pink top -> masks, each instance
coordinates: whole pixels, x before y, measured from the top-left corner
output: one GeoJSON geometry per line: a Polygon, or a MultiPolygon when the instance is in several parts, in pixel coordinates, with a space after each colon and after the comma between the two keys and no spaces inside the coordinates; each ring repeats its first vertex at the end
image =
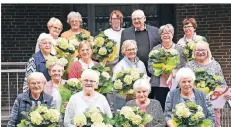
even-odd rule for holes
{"type": "MultiPolygon", "coordinates": [[[[70,67],[68,74],[68,79],[73,78],[77,78],[77,79],[81,78],[82,70],[82,66],[80,62],[78,61],[74,62],[73,62],[70,67]]],[[[92,61],[94,62],[94,66],[98,63],[96,61],[92,61]]]]}

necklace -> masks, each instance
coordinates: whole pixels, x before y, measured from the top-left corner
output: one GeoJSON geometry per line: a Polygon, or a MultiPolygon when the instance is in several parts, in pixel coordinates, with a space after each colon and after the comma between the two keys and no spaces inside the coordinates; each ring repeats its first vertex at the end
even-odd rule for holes
{"type": "Polygon", "coordinates": [[[162,43],[162,47],[165,49],[171,49],[173,46],[173,42],[170,47],[166,48],[162,43]]]}

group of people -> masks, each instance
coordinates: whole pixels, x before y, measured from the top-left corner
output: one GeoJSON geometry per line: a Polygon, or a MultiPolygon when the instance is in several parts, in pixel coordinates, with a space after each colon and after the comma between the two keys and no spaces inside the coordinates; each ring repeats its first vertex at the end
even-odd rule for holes
{"type": "MultiPolygon", "coordinates": [[[[112,76],[123,70],[131,68],[137,68],[140,72],[148,75],[150,79],[143,78],[139,79],[132,85],[135,92],[135,98],[127,101],[126,96],[115,94],[114,104],[116,109],[120,109],[124,106],[137,106],[142,110],[152,115],[153,119],[150,123],[145,126],[150,127],[174,127],[172,115],[172,110],[178,103],[190,101],[195,101],[197,105],[201,105],[206,118],[211,120],[216,127],[220,127],[220,109],[214,110],[208,96],[203,92],[196,89],[193,86],[195,79],[195,70],[200,67],[204,68],[209,73],[218,75],[222,77],[222,87],[227,87],[222,71],[221,67],[217,61],[212,57],[208,42],[196,33],[197,24],[195,18],[187,18],[182,22],[184,35],[177,43],[173,43],[174,30],[173,26],[169,24],[164,25],[159,28],[145,24],[146,18],[143,10],[136,10],[132,13],[131,18],[133,26],[126,29],[122,28],[123,19],[123,15],[118,9],[111,12],[109,23],[112,27],[104,31],[105,35],[116,42],[118,47],[117,54],[113,62],[108,62],[106,66],[109,66],[112,70],[112,76]],[[180,87],[170,91],[167,81],[169,75],[163,74],[159,76],[154,76],[154,71],[152,68],[152,64],[149,58],[149,53],[157,48],[161,48],[167,51],[177,50],[180,60],[179,65],[173,69],[171,76],[175,79],[175,83],[180,87]],[[193,53],[194,60],[187,62],[187,58],[183,51],[186,44],[191,40],[201,40],[195,46],[193,53]]],[[[18,95],[14,103],[8,126],[13,127],[17,125],[22,118],[21,111],[29,111],[29,108],[44,104],[60,109],[62,99],[58,89],[59,85],[65,84],[66,80],[61,78],[64,72],[64,65],[57,63],[52,64],[46,69],[46,62],[49,57],[55,53],[54,46],[59,38],[60,33],[63,29],[63,25],[59,19],[53,17],[46,23],[50,34],[42,33],[37,40],[36,49],[35,53],[29,60],[26,70],[26,74],[23,89],[23,93],[18,95]]],[[[74,126],[72,117],[83,113],[88,107],[98,107],[104,113],[112,118],[112,112],[109,104],[105,96],[95,91],[100,81],[98,73],[93,70],[89,69],[99,63],[92,59],[92,44],[86,42],[79,45],[78,50],[79,60],[72,63],[68,74],[68,78],[80,78],[83,87],[82,91],[77,93],[72,96],[67,104],[62,124],[66,127],[70,127],[74,126]]],[[[67,17],[67,23],[71,26],[70,30],[63,32],[60,37],[67,38],[76,34],[84,33],[90,36],[90,32],[81,28],[82,18],[79,12],[70,12],[67,17]]],[[[224,96],[227,100],[231,99],[230,95],[224,96]]]]}

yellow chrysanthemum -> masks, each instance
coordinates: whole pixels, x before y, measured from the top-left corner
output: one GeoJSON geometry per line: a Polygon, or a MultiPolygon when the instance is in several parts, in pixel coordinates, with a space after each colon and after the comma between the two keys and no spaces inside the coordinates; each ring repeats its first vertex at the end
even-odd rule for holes
{"type": "Polygon", "coordinates": [[[123,80],[124,80],[124,81],[127,85],[131,85],[133,80],[133,77],[130,75],[126,75],[123,80]]]}
{"type": "Polygon", "coordinates": [[[97,37],[94,41],[94,42],[97,47],[102,47],[104,43],[104,41],[105,41],[103,37],[97,37]]]}
{"type": "Polygon", "coordinates": [[[38,111],[34,111],[30,113],[31,121],[32,123],[36,125],[40,125],[43,119],[43,118],[38,111]]]}

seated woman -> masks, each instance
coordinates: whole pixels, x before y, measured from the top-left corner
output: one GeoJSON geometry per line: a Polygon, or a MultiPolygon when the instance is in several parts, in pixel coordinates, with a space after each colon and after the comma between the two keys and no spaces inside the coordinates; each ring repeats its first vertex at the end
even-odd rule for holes
{"type": "Polygon", "coordinates": [[[172,113],[172,109],[175,108],[175,105],[189,101],[195,101],[197,105],[199,105],[203,108],[203,112],[205,116],[206,119],[210,119],[214,125],[215,117],[215,115],[214,110],[211,103],[209,99],[206,95],[205,93],[193,88],[193,84],[195,80],[195,75],[193,71],[189,68],[181,68],[176,74],[176,81],[179,85],[179,88],[169,92],[166,99],[165,107],[165,111],[164,113],[166,122],[167,122],[168,127],[174,127],[173,123],[172,113]]]}
{"type": "Polygon", "coordinates": [[[54,62],[56,63],[51,64],[48,69],[49,75],[51,76],[51,80],[47,82],[45,86],[44,91],[45,92],[53,97],[53,104],[55,105],[56,109],[60,110],[61,104],[61,96],[59,90],[59,85],[64,85],[66,81],[61,78],[64,72],[64,66],[60,63],[54,62]]]}
{"type": "Polygon", "coordinates": [[[22,114],[20,114],[24,111],[28,111],[33,107],[43,104],[47,105],[48,107],[51,106],[52,98],[53,100],[52,96],[49,95],[44,92],[43,93],[44,87],[44,86],[46,83],[46,79],[42,72],[33,72],[28,76],[27,80],[28,88],[30,89],[25,92],[18,95],[15,101],[11,112],[10,119],[7,126],[10,127],[16,127],[18,123],[19,124],[22,119],[22,114]]]}
{"type": "Polygon", "coordinates": [[[27,64],[26,72],[25,77],[23,88],[24,93],[27,89],[28,91],[27,82],[27,77],[33,72],[42,72],[44,75],[47,81],[51,80],[50,79],[50,77],[48,73],[48,69],[46,67],[46,63],[47,59],[51,54],[52,56],[51,51],[54,41],[53,37],[49,34],[43,33],[42,32],[37,40],[38,43],[39,41],[39,45],[40,51],[36,52],[38,53],[33,54],[31,58],[30,58],[28,63],[27,64]]]}
{"type": "Polygon", "coordinates": [[[163,111],[161,107],[160,102],[154,99],[150,99],[148,98],[148,94],[149,94],[151,90],[151,86],[148,80],[146,79],[139,79],[133,84],[133,88],[135,92],[136,98],[135,100],[132,100],[126,103],[126,106],[137,106],[142,110],[146,112],[152,116],[153,118],[152,122],[148,123],[145,127],[165,127],[165,123],[163,111]]]}
{"type": "Polygon", "coordinates": [[[89,69],[85,69],[87,70],[84,70],[81,76],[81,80],[83,88],[82,91],[79,92],[71,96],[66,108],[64,120],[64,126],[67,127],[75,127],[75,126],[72,122],[72,120],[74,116],[83,114],[85,111],[87,109],[91,107],[96,107],[100,109],[102,113],[106,114],[110,117],[112,117],[112,113],[111,112],[110,107],[104,95],[101,94],[95,91],[95,87],[96,89],[98,86],[99,80],[99,76],[97,72],[93,70],[89,69]]]}
{"type": "MultiPolygon", "coordinates": [[[[146,73],[146,69],[144,64],[137,56],[137,45],[135,41],[133,40],[127,40],[122,44],[121,51],[124,56],[124,58],[118,62],[115,66],[113,70],[113,74],[115,77],[115,74],[127,69],[132,68],[136,68],[142,73],[148,74],[146,73]]],[[[126,96],[121,96],[123,95],[116,94],[115,97],[115,105],[114,105],[116,109],[120,109],[124,106],[126,102],[126,96]]],[[[129,96],[127,99],[128,100],[129,100],[129,96]]]]}
{"type": "Polygon", "coordinates": [[[78,50],[80,59],[77,61],[72,63],[69,70],[68,75],[68,79],[73,78],[78,78],[78,80],[81,76],[82,71],[86,69],[90,68],[96,65],[97,63],[97,62],[92,60],[92,45],[88,42],[83,42],[79,45],[78,50]]]}

